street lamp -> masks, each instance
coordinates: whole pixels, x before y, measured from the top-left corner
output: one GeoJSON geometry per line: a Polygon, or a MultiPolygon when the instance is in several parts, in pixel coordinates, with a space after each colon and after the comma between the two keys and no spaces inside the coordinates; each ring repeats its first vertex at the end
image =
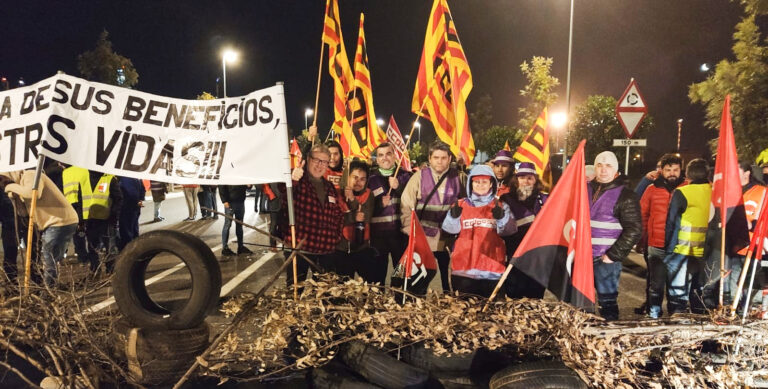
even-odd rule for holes
{"type": "Polygon", "coordinates": [[[382,118],[377,118],[376,122],[379,127],[380,127],[384,126],[385,122],[382,118]]]}
{"type": "Polygon", "coordinates": [[[677,146],[677,150],[679,153],[680,149],[681,137],[681,132],[683,120],[682,118],[681,118],[677,120],[678,127],[677,146]]]}
{"type": "MultiPolygon", "coordinates": [[[[568,44],[567,76],[566,89],[566,121],[568,120],[570,113],[570,101],[571,93],[570,95],[571,75],[572,52],[573,32],[574,4],[574,0],[570,0],[570,5],[569,33],[568,44]]],[[[562,163],[562,171],[564,172],[566,167],[567,151],[567,126],[564,132],[564,149],[562,163]]]]}
{"type": "MultiPolygon", "coordinates": [[[[567,122],[567,117],[566,113],[562,112],[556,112],[551,115],[551,126],[553,129],[560,130],[565,126],[567,122]]],[[[559,137],[560,131],[557,131],[555,134],[556,137],[555,142],[555,146],[559,148],[559,137]]],[[[563,133],[564,139],[565,141],[565,133],[563,133]]]]}
{"type": "Polygon", "coordinates": [[[305,111],[304,115],[305,117],[305,130],[308,130],[308,117],[313,115],[314,111],[312,109],[308,108],[305,111]]]}
{"type": "Polygon", "coordinates": [[[414,122],[414,126],[418,131],[418,141],[420,144],[421,140],[420,133],[421,124],[417,121],[414,122]]]}
{"type": "Polygon", "coordinates": [[[226,62],[233,63],[238,59],[238,53],[231,49],[225,49],[222,53],[222,58],[223,80],[223,95],[226,99],[227,96],[226,81],[226,62]]]}

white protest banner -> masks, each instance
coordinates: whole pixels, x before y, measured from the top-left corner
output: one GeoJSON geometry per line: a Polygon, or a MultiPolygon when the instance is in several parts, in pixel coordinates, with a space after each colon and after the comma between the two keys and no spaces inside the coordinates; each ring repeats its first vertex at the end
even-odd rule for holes
{"type": "Polygon", "coordinates": [[[0,93],[0,168],[0,172],[34,167],[37,149],[47,157],[69,164],[116,175],[183,184],[251,184],[277,182],[291,184],[284,94],[282,85],[266,88],[241,97],[213,100],[186,100],[164,97],[89,81],[66,75],[58,75],[29,86],[0,93]]]}

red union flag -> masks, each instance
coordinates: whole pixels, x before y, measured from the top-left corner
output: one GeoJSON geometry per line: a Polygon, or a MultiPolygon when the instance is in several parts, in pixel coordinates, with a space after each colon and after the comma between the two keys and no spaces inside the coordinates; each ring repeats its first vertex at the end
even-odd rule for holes
{"type": "Polygon", "coordinates": [[[595,298],[589,205],[584,165],[584,146],[586,141],[582,139],[561,179],[554,188],[548,200],[534,221],[514,255],[511,264],[546,287],[562,300],[589,311],[594,310],[595,298]]]}
{"type": "Polygon", "coordinates": [[[437,262],[430,248],[420,223],[416,214],[415,210],[412,210],[410,232],[408,245],[406,250],[401,258],[395,273],[395,277],[401,277],[408,280],[408,290],[421,290],[425,292],[428,285],[431,280],[435,275],[437,270],[437,262]]]}
{"type": "Polygon", "coordinates": [[[387,140],[392,145],[399,163],[405,171],[411,171],[411,164],[406,148],[406,144],[397,125],[393,116],[391,116],[388,125],[386,132],[387,140]]]}
{"type": "Polygon", "coordinates": [[[738,159],[733,132],[730,110],[730,95],[726,95],[721,120],[716,161],[713,178],[711,199],[715,216],[724,222],[729,247],[743,247],[749,243],[746,215],[744,210],[742,190],[739,171],[738,159]]]}
{"type": "Polygon", "coordinates": [[[291,162],[291,169],[293,169],[298,166],[302,158],[302,153],[298,144],[295,137],[294,137],[292,141],[291,142],[291,146],[289,154],[290,154],[291,162]]]}

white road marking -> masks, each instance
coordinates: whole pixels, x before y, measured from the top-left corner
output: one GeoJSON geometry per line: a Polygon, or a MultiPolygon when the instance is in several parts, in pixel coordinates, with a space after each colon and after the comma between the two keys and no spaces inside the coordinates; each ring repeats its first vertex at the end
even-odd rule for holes
{"type": "Polygon", "coordinates": [[[241,283],[251,275],[268,261],[277,254],[273,252],[268,252],[233,278],[223,286],[221,290],[220,297],[226,296],[228,294],[241,283]]]}
{"type": "MultiPolygon", "coordinates": [[[[156,275],[145,281],[145,285],[148,286],[162,279],[184,267],[186,263],[182,262],[156,275]]],[[[114,297],[110,297],[101,302],[93,305],[83,310],[81,314],[85,315],[97,312],[115,303],[114,297]]],[[[221,250],[223,246],[220,244],[212,248],[213,253],[221,250]]],[[[244,233],[244,237],[255,232],[254,230],[250,230],[244,233]]],[[[255,227],[260,228],[268,225],[268,221],[255,227]]],[[[254,265],[250,265],[246,270],[250,269],[254,265]]],[[[260,259],[257,263],[261,261],[260,259]]]]}

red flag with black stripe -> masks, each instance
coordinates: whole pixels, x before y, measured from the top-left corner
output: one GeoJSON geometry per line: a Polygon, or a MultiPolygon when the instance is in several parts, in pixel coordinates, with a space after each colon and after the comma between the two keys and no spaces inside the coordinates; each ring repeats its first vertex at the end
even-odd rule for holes
{"type": "Polygon", "coordinates": [[[511,264],[547,288],[562,300],[589,311],[594,311],[595,297],[589,203],[586,185],[584,147],[586,140],[582,140],[572,158],[563,175],[534,221],[511,260],[511,264]]]}

